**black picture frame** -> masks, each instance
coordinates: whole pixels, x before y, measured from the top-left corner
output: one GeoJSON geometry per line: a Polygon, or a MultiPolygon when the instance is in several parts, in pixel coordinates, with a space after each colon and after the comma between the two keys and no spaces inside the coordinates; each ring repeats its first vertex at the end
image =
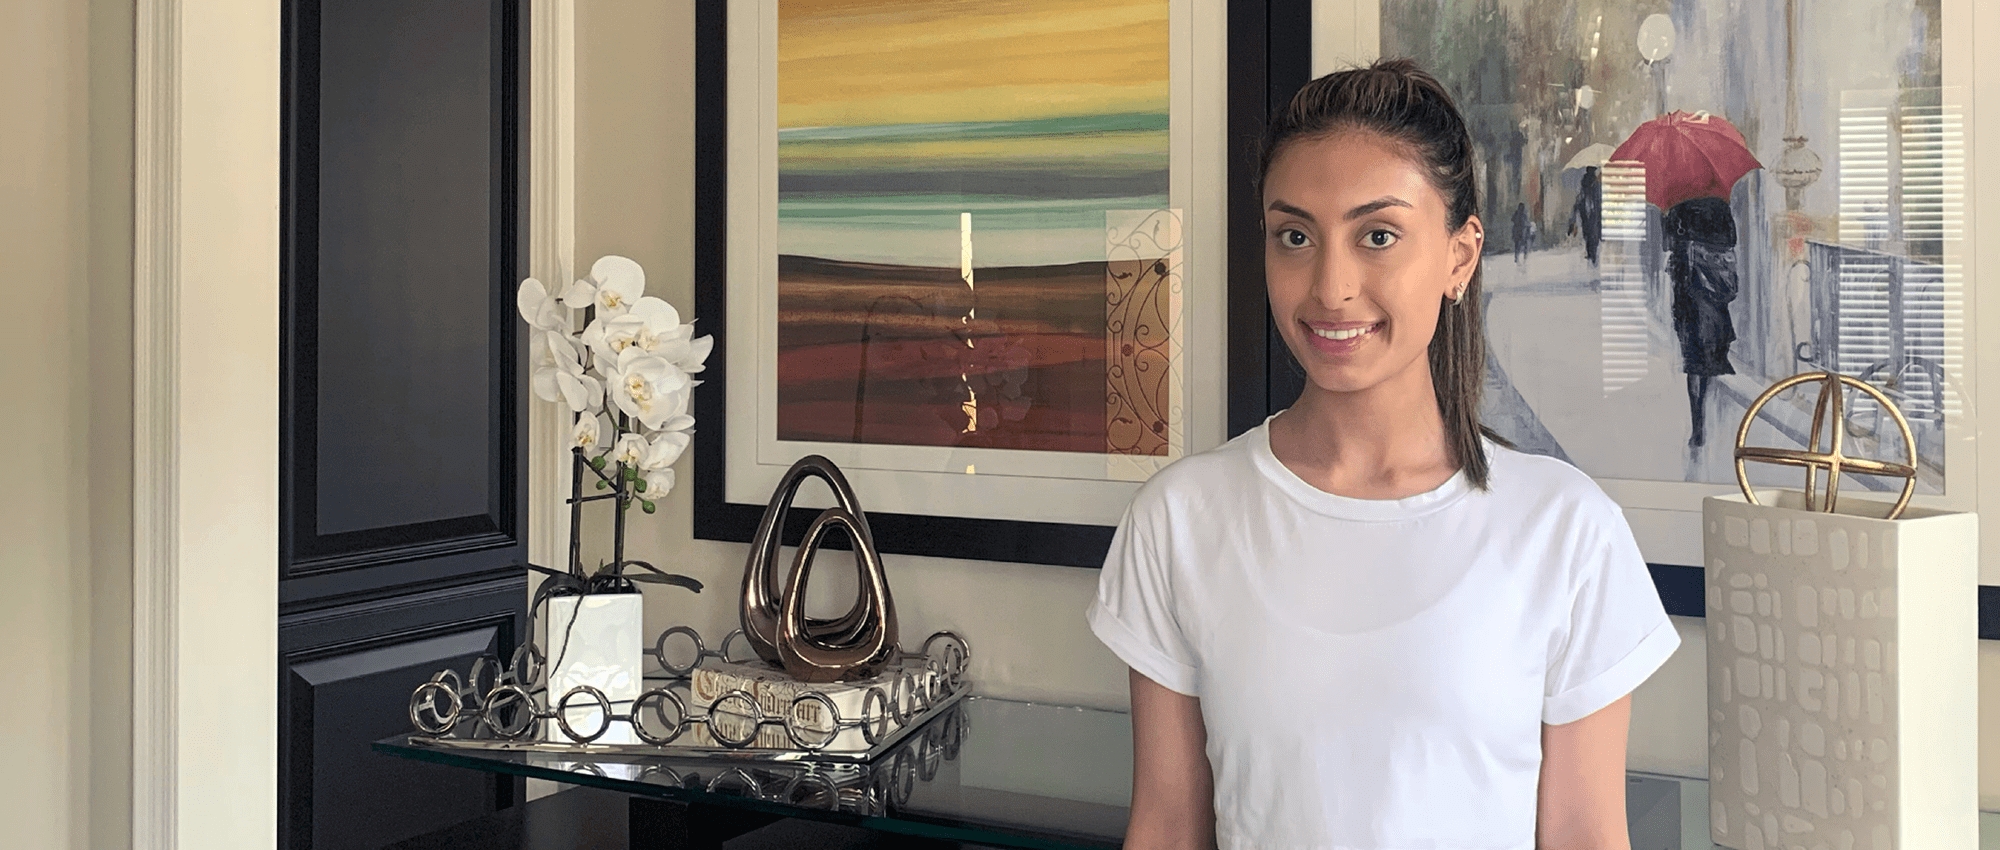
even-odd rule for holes
{"type": "MultiPolygon", "coordinates": [[[[1303,389],[1304,374],[1281,341],[1265,301],[1259,202],[1252,189],[1258,165],[1256,143],[1270,112],[1311,79],[1311,0],[1249,0],[1229,3],[1227,106],[1228,125],[1226,422],[1228,437],[1236,437],[1292,403],[1303,389]]],[[[726,2],[696,4],[695,308],[711,327],[726,327],[727,58],[726,2]]],[[[869,512],[878,550],[886,553],[1100,568],[1115,529],[1107,526],[869,512]]],[[[746,543],[753,535],[765,506],[728,502],[724,495],[725,447],[721,439],[694,440],[693,537],[746,543]]],[[[1666,612],[1675,616],[1705,617],[1704,573],[1700,565],[1647,564],[1666,612]]],[[[2000,640],[2000,586],[1979,588],[1979,639],[2000,640]]],[[[696,393],[692,406],[705,431],[721,433],[727,409],[723,392],[696,393]]],[[[724,339],[719,335],[704,378],[719,389],[728,380],[724,339]]],[[[789,515],[783,537],[787,545],[797,545],[812,517],[800,510],[789,515]]]]}
{"type": "MultiPolygon", "coordinates": [[[[1311,0],[1265,0],[1229,3],[1227,104],[1229,149],[1228,238],[1228,433],[1231,438],[1259,422],[1272,394],[1267,386],[1268,312],[1264,304],[1256,202],[1248,179],[1256,170],[1255,143],[1273,103],[1280,103],[1307,80],[1310,70],[1311,0]],[[1242,333],[1251,333],[1248,346],[1235,343],[1242,333]]],[[[695,312],[710,327],[725,327],[727,306],[726,231],[727,156],[727,3],[698,3],[696,10],[695,312]]],[[[868,517],[878,550],[887,553],[1100,568],[1115,530],[1109,526],[916,515],[869,511],[868,517]]],[[[725,497],[726,451],[722,438],[694,441],[693,530],[695,538],[742,542],[750,540],[766,506],[728,502],[725,497]]],[[[727,340],[719,335],[703,379],[716,390],[694,394],[694,412],[706,433],[723,434],[726,414],[727,340]]],[[[796,546],[812,516],[802,510],[789,515],[783,539],[796,546]]]]}

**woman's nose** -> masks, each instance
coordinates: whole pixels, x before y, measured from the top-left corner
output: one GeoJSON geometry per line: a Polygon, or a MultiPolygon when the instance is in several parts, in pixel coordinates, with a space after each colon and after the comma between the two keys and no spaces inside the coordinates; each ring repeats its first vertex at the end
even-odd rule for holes
{"type": "Polygon", "coordinates": [[[1351,263],[1346,262],[1339,251],[1326,251],[1315,269],[1311,295],[1326,308],[1336,307],[1348,300],[1352,300],[1358,292],[1358,276],[1351,263]]]}

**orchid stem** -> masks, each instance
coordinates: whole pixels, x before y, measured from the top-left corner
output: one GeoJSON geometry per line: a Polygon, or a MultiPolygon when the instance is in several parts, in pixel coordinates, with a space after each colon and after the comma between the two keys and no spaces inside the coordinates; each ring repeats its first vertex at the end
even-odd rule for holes
{"type": "Polygon", "coordinates": [[[604,471],[596,467],[586,464],[586,467],[590,469],[601,480],[608,484],[614,484],[617,482],[611,477],[606,475],[604,471]]]}
{"type": "MultiPolygon", "coordinates": [[[[626,511],[629,505],[631,482],[627,480],[626,465],[622,460],[618,465],[614,488],[616,511],[614,519],[614,555],[611,570],[611,575],[622,575],[624,556],[626,521],[626,511]]],[[[619,433],[624,433],[629,426],[630,419],[621,412],[616,420],[619,433]]]]}
{"type": "Polygon", "coordinates": [[[582,449],[573,449],[570,538],[569,543],[569,568],[572,575],[580,578],[582,574],[580,540],[580,528],[582,507],[581,470],[590,466],[585,462],[582,449]]]}

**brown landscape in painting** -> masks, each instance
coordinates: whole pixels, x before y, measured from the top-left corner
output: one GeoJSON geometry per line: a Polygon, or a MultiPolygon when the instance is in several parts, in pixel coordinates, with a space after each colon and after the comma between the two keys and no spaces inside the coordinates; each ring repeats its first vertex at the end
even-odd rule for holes
{"type": "Polygon", "coordinates": [[[1106,347],[1105,262],[1048,267],[975,269],[975,287],[968,288],[955,269],[864,264],[785,256],[779,258],[777,437],[786,440],[967,447],[1101,453],[1106,451],[1106,347]]]}

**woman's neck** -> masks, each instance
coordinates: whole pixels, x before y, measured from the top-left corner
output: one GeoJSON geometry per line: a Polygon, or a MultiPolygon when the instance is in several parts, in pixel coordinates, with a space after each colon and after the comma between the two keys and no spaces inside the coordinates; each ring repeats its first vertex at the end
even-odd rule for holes
{"type": "Polygon", "coordinates": [[[1270,446],[1277,459],[1304,481],[1325,492],[1362,499],[1400,499],[1434,490],[1456,474],[1426,361],[1420,361],[1407,373],[1364,390],[1344,393],[1328,391],[1308,383],[1299,400],[1270,423],[1270,446]]]}

